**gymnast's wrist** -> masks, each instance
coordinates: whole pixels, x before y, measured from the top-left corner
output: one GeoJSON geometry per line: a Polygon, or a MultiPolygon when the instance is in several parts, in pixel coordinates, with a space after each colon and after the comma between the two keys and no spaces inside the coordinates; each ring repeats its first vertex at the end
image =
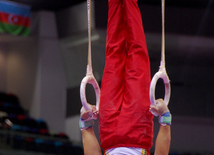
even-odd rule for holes
{"type": "Polygon", "coordinates": [[[166,112],[160,116],[159,117],[159,121],[160,125],[164,126],[169,125],[171,125],[172,120],[172,116],[170,112],[171,111],[168,111],[166,112]]]}
{"type": "Polygon", "coordinates": [[[94,123],[94,120],[92,119],[84,119],[80,118],[79,122],[79,126],[81,131],[84,130],[88,129],[93,127],[94,123]]]}

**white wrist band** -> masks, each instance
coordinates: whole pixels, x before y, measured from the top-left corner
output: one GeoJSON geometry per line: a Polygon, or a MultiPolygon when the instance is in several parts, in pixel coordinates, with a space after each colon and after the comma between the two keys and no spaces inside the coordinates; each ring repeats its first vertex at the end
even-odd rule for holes
{"type": "Polygon", "coordinates": [[[80,120],[79,122],[79,126],[81,130],[84,130],[93,126],[94,125],[94,121],[93,120],[89,120],[83,121],[85,120],[80,120]]]}

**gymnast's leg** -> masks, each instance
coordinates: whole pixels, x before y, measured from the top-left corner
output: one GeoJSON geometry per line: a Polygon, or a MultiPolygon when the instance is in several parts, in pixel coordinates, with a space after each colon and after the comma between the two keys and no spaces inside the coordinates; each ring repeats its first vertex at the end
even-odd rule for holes
{"type": "Polygon", "coordinates": [[[109,8],[108,13],[107,39],[106,46],[106,62],[102,80],[101,89],[101,95],[99,113],[99,126],[100,134],[101,146],[104,150],[113,147],[117,142],[116,136],[117,132],[117,123],[120,110],[123,101],[124,85],[124,81],[125,61],[126,57],[125,48],[126,43],[125,39],[124,10],[123,12],[122,0],[109,0],[108,4],[109,8]]]}
{"type": "Polygon", "coordinates": [[[150,105],[149,94],[150,78],[150,63],[146,43],[144,31],[142,23],[141,13],[138,7],[137,0],[123,0],[126,20],[125,19],[126,25],[127,53],[125,65],[125,84],[124,101],[119,119],[118,127],[118,138],[122,144],[131,147],[137,147],[146,149],[149,151],[152,145],[153,133],[153,117],[149,110],[150,105]]]}

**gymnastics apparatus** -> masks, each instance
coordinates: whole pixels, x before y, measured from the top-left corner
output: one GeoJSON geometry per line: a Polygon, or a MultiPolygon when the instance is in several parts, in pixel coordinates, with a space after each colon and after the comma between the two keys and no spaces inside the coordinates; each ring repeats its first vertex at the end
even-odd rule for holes
{"type": "MultiPolygon", "coordinates": [[[[99,111],[100,93],[100,89],[98,84],[93,74],[92,66],[92,62],[91,45],[91,0],[88,0],[87,2],[88,20],[88,61],[86,75],[83,79],[80,86],[80,96],[81,102],[83,106],[85,109],[86,110],[92,111],[92,108],[91,110],[89,105],[88,107],[88,103],[87,101],[85,91],[86,93],[86,86],[87,84],[91,84],[93,87],[95,91],[96,97],[96,106],[97,112],[99,111]]],[[[90,119],[97,119],[96,116],[91,113],[89,114],[92,118],[90,119]]]]}
{"type": "MultiPolygon", "coordinates": [[[[165,94],[164,101],[166,105],[168,105],[170,98],[171,92],[170,81],[166,71],[165,64],[165,0],[162,0],[162,35],[161,52],[161,59],[160,63],[159,70],[153,77],[150,86],[150,100],[151,104],[155,106],[155,90],[158,79],[163,79],[165,86],[165,94]]],[[[155,114],[154,112],[153,115],[157,116],[156,112],[155,114]]]]}
{"type": "MultiPolygon", "coordinates": [[[[164,102],[168,105],[170,98],[171,91],[170,82],[169,78],[166,71],[165,62],[165,0],[162,0],[162,34],[161,53],[161,59],[160,63],[159,70],[153,77],[150,86],[150,101],[152,105],[155,105],[155,90],[158,79],[163,79],[165,86],[165,93],[164,102]]],[[[97,110],[99,110],[100,94],[100,89],[98,84],[93,74],[92,66],[91,49],[91,0],[88,0],[87,4],[88,12],[88,61],[86,75],[83,79],[81,83],[80,90],[80,94],[81,102],[84,107],[86,110],[90,110],[90,108],[87,104],[87,101],[85,92],[86,86],[88,83],[93,85],[96,95],[96,106],[97,110]]],[[[157,116],[156,114],[153,115],[157,116]]]]}

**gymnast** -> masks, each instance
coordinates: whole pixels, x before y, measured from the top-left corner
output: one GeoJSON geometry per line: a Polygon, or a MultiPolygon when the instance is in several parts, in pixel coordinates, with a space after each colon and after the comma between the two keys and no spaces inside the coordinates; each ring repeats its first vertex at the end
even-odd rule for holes
{"type": "MultiPolygon", "coordinates": [[[[103,75],[101,87],[101,92],[99,114],[99,131],[101,147],[106,155],[115,155],[119,154],[128,155],[149,155],[152,146],[153,132],[153,116],[151,112],[159,114],[160,127],[155,146],[155,155],[164,155],[168,154],[170,145],[170,133],[171,115],[167,106],[162,99],[156,100],[156,106],[150,106],[149,94],[150,78],[150,63],[147,49],[145,36],[140,11],[138,7],[137,0],[108,0],[109,9],[108,14],[107,39],[106,44],[106,62],[103,75]]],[[[82,106],[81,113],[80,126],[82,133],[84,151],[85,155],[101,155],[102,153],[100,147],[93,130],[93,121],[88,114],[93,112],[93,115],[98,115],[95,106],[89,105],[93,111],[86,111],[82,106]]]]}

